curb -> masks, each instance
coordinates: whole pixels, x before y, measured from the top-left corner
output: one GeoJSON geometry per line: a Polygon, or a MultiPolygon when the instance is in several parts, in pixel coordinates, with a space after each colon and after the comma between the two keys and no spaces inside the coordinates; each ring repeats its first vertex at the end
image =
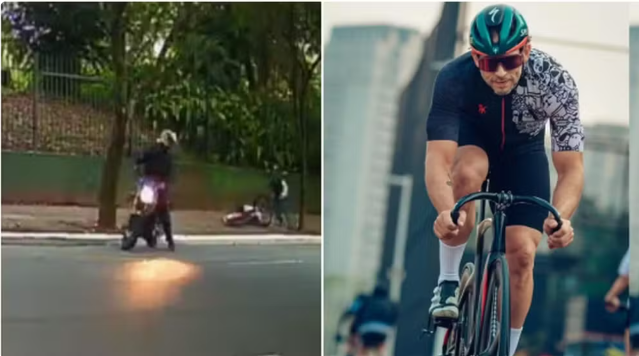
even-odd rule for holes
{"type": "MultiPolygon", "coordinates": [[[[27,242],[36,243],[64,243],[96,245],[103,245],[120,242],[121,235],[117,234],[85,233],[25,232],[26,233],[14,232],[1,232],[2,244],[22,244],[27,242]]],[[[250,244],[271,243],[302,244],[321,244],[322,240],[321,236],[311,235],[288,235],[280,234],[258,235],[181,235],[174,235],[175,243],[198,244],[233,244],[246,243],[250,244]]]]}

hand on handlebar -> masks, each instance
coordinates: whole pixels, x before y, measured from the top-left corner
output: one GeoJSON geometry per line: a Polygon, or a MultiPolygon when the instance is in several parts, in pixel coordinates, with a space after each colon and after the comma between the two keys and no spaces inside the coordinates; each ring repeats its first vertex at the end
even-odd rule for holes
{"type": "Polygon", "coordinates": [[[620,299],[616,296],[609,296],[607,295],[604,300],[605,302],[605,307],[608,312],[612,313],[616,312],[619,308],[621,304],[620,299]]]}
{"type": "Polygon", "coordinates": [[[544,231],[548,236],[547,244],[550,249],[562,248],[566,247],[572,243],[574,239],[574,230],[571,224],[570,220],[562,219],[562,224],[560,229],[556,231],[555,230],[558,224],[554,217],[551,214],[544,222],[544,231]]]}
{"type": "Polygon", "coordinates": [[[444,241],[449,240],[457,236],[459,232],[459,228],[464,226],[466,219],[466,212],[462,210],[459,212],[459,216],[457,225],[453,222],[450,210],[446,210],[441,212],[435,221],[434,226],[434,231],[436,235],[440,240],[444,241]]]}

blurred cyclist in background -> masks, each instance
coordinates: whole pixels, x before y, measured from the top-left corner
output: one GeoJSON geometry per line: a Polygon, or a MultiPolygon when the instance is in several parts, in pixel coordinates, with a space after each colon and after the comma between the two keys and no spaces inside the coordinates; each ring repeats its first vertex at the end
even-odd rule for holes
{"type": "MultiPolygon", "coordinates": [[[[629,286],[630,249],[628,249],[621,261],[618,270],[618,276],[609,290],[604,299],[607,310],[612,313],[616,312],[621,307],[621,301],[619,297],[629,286]]],[[[626,354],[631,355],[630,329],[631,314],[630,305],[630,298],[627,302],[628,311],[627,309],[628,316],[626,328],[624,335],[626,354]]]]}
{"type": "Polygon", "coordinates": [[[378,284],[370,295],[362,294],[358,295],[353,303],[340,319],[340,325],[347,319],[352,318],[349,334],[348,343],[348,355],[352,356],[379,355],[383,354],[389,334],[395,329],[398,315],[398,310],[397,305],[390,300],[388,290],[384,285],[378,284]]]}
{"type": "Polygon", "coordinates": [[[631,292],[629,298],[628,306],[629,308],[629,318],[628,322],[629,326],[628,333],[628,346],[630,350],[630,354],[634,356],[639,356],[639,296],[631,292]]]}

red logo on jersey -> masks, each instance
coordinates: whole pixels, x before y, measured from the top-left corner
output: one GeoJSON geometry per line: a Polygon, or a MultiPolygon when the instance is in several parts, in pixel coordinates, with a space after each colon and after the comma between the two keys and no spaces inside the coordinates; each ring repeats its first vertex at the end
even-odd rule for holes
{"type": "Polygon", "coordinates": [[[482,104],[479,104],[478,109],[480,114],[485,114],[486,112],[487,107],[482,104]]]}

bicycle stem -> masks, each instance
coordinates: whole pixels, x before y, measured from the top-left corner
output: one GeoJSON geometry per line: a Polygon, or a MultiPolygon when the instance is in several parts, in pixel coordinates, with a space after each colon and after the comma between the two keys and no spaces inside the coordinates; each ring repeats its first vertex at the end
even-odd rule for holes
{"type": "Polygon", "coordinates": [[[494,219],[493,224],[493,239],[490,253],[506,254],[506,237],[505,230],[506,216],[504,212],[499,209],[493,216],[494,219]]]}

